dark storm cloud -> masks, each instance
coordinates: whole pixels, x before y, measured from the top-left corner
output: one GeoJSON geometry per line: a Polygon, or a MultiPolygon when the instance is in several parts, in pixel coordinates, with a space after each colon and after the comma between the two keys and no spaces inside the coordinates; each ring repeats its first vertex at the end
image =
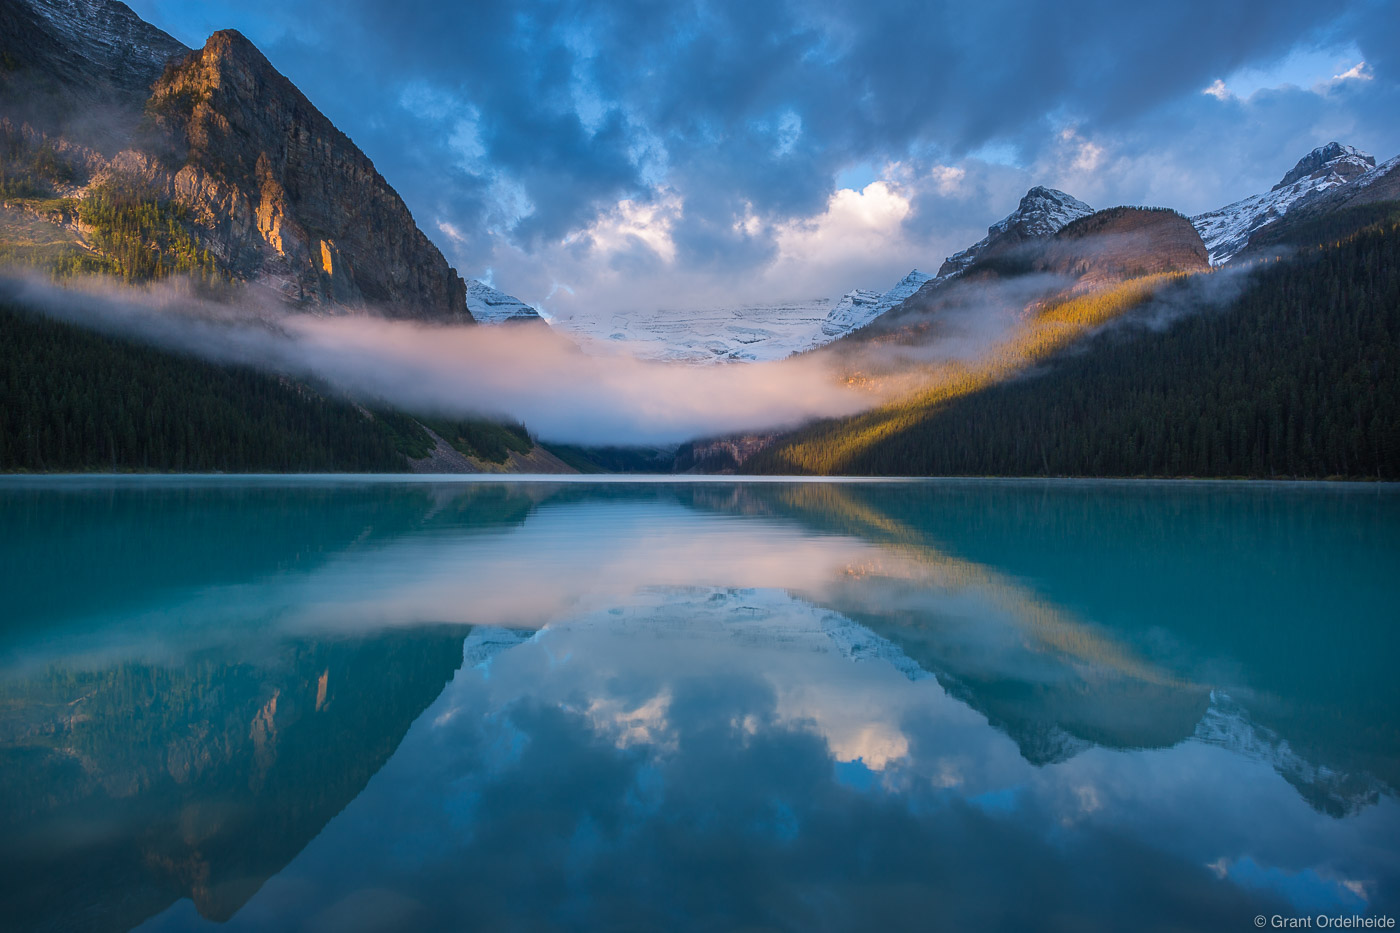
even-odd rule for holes
{"type": "MultiPolygon", "coordinates": [[[[431,0],[310,0],[291,8],[261,0],[180,5],[170,0],[146,0],[137,10],[195,45],[212,26],[240,27],[373,157],[451,256],[482,256],[495,235],[529,254],[584,228],[620,199],[652,199],[662,184],[677,192],[686,206],[673,231],[678,266],[758,267],[773,257],[774,239],[735,228],[747,211],[771,225],[822,213],[842,169],[899,162],[918,167],[960,161],[988,143],[1002,144],[1023,170],[1034,170],[1067,124],[1086,134],[1134,141],[1132,151],[1169,153],[1206,135],[1190,119],[1218,127],[1224,150],[1249,151],[1236,122],[1199,92],[1211,82],[1248,65],[1268,66],[1300,46],[1357,44],[1375,75],[1353,100],[1334,99],[1363,137],[1393,102],[1398,67],[1393,4],[1374,0],[1321,4],[1311,0],[1196,1],[1139,5],[1110,0],[925,4],[877,0],[775,3],[731,0],[654,3],[643,0],[439,3],[431,0]],[[403,105],[405,88],[421,88],[438,102],[431,112],[403,105]],[[435,227],[449,221],[462,239],[449,244],[435,227]]],[[[1323,99],[1313,95],[1259,105],[1274,129],[1265,137],[1307,150],[1318,143],[1310,115],[1323,99]]],[[[906,222],[917,227],[984,227],[1015,204],[965,203],[966,214],[920,200],[906,222]]],[[[1115,202],[1159,193],[1143,178],[1138,188],[1103,186],[1115,202]]]]}

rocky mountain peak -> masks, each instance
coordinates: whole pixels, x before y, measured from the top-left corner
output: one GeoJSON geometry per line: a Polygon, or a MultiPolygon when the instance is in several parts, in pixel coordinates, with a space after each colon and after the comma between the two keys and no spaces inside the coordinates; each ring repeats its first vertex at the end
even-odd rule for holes
{"type": "Polygon", "coordinates": [[[1061,191],[1041,186],[1034,186],[1021,199],[1016,210],[990,229],[988,233],[1014,230],[1025,238],[1053,235],[1071,221],[1092,214],[1093,210],[1089,205],[1061,191]]]}
{"type": "Polygon", "coordinates": [[[1376,164],[1374,157],[1353,147],[1333,141],[1323,146],[1316,148],[1302,158],[1271,190],[1277,191],[1305,178],[1331,173],[1338,175],[1343,181],[1348,181],[1374,168],[1376,164]]]}
{"type": "Polygon", "coordinates": [[[1002,253],[1027,240],[1051,236],[1071,222],[1094,213],[1093,208],[1062,191],[1042,186],[1034,186],[1020,200],[1016,210],[988,228],[988,237],[948,258],[939,269],[938,279],[964,271],[978,260],[1002,253]]]}
{"type": "Polygon", "coordinates": [[[0,113],[10,121],[108,152],[118,151],[141,124],[141,111],[152,84],[168,62],[190,51],[171,36],[139,19],[126,5],[112,0],[0,0],[0,113]]]}
{"type": "Polygon", "coordinates": [[[469,321],[464,283],[415,223],[407,207],[366,156],[239,32],[225,29],[210,36],[204,47],[171,64],[153,86],[146,111],[167,133],[171,152],[166,158],[171,196],[188,207],[202,228],[201,239],[225,268],[267,286],[295,305],[370,308],[390,316],[469,321]]]}
{"type": "Polygon", "coordinates": [[[1240,200],[1217,210],[1195,216],[1191,219],[1207,245],[1213,265],[1223,264],[1245,250],[1256,232],[1277,222],[1297,207],[1307,206],[1333,188],[1363,184],[1365,179],[1374,177],[1375,157],[1334,141],[1309,152],[1268,192],[1240,200]]]}

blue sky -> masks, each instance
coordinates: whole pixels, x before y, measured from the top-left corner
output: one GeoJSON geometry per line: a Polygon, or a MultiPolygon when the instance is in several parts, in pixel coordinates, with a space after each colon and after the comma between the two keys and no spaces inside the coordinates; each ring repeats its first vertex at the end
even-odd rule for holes
{"type": "Polygon", "coordinates": [[[432,0],[237,0],[131,0],[136,12],[193,47],[218,28],[238,28],[369,154],[456,268],[557,313],[622,306],[671,307],[837,295],[853,287],[885,289],[912,267],[934,272],[945,256],[976,240],[1035,183],[1061,188],[1093,205],[1158,204],[1196,213],[1269,188],[1305,152],[1334,138],[1386,159],[1400,152],[1400,4],[1388,0],[1130,3],[1106,0],[917,4],[872,0],[807,0],[793,3],[558,0],[450,4],[432,0]]]}

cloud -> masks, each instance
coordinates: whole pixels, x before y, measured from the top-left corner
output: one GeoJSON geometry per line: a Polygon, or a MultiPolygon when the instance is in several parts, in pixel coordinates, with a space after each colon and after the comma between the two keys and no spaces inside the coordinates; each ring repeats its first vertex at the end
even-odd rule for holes
{"type": "Polygon", "coordinates": [[[1268,188],[1298,156],[1334,136],[1384,156],[1400,149],[1394,120],[1399,74],[1392,5],[1380,0],[1247,2],[1230,4],[1196,0],[1160,7],[1082,0],[1051,6],[1001,0],[952,8],[914,7],[892,0],[753,3],[746,0],[689,0],[679,3],[487,0],[462,6],[419,0],[310,0],[304,3],[138,0],[136,10],[194,45],[214,26],[239,27],[371,156],[464,275],[494,269],[498,287],[555,311],[628,303],[645,306],[771,298],[779,285],[787,298],[887,286],[911,267],[934,267],[1007,212],[1030,184],[1053,184],[1097,205],[1155,202],[1198,212],[1268,188]],[[857,165],[884,166],[873,180],[907,203],[897,233],[871,237],[872,253],[830,266],[832,237],[795,235],[810,228],[835,232],[846,201],[876,205],[867,181],[847,189],[836,178],[857,165]],[[1242,91],[1247,73],[1268,81],[1242,91]],[[1077,150],[1061,138],[1071,128],[1077,150]]]}

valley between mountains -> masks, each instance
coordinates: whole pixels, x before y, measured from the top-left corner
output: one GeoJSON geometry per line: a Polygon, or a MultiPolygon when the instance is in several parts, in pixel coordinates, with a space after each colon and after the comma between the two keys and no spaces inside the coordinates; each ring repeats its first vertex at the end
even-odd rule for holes
{"type": "Polygon", "coordinates": [[[838,299],[794,293],[792,300],[705,308],[597,309],[559,319],[509,295],[509,283],[462,278],[368,157],[243,35],[225,29],[191,50],[114,0],[0,0],[0,471],[454,472],[602,472],[1400,479],[1400,156],[1384,160],[1331,140],[1285,165],[1274,188],[1189,218],[1168,206],[1092,206],[1063,191],[1036,185],[983,238],[948,257],[932,256],[896,283],[859,283],[838,299]],[[596,429],[562,430],[516,387],[557,377],[552,389],[596,429]],[[478,334],[492,349],[454,364],[444,349],[461,333],[478,334]],[[653,411],[679,399],[697,412],[662,431],[653,411]],[[415,370],[409,349],[436,344],[434,363],[415,370]],[[341,326],[375,335],[344,350],[341,326]],[[373,378],[347,378],[345,360],[359,360],[373,378]],[[395,351],[391,368],[374,353],[395,351]]]}

